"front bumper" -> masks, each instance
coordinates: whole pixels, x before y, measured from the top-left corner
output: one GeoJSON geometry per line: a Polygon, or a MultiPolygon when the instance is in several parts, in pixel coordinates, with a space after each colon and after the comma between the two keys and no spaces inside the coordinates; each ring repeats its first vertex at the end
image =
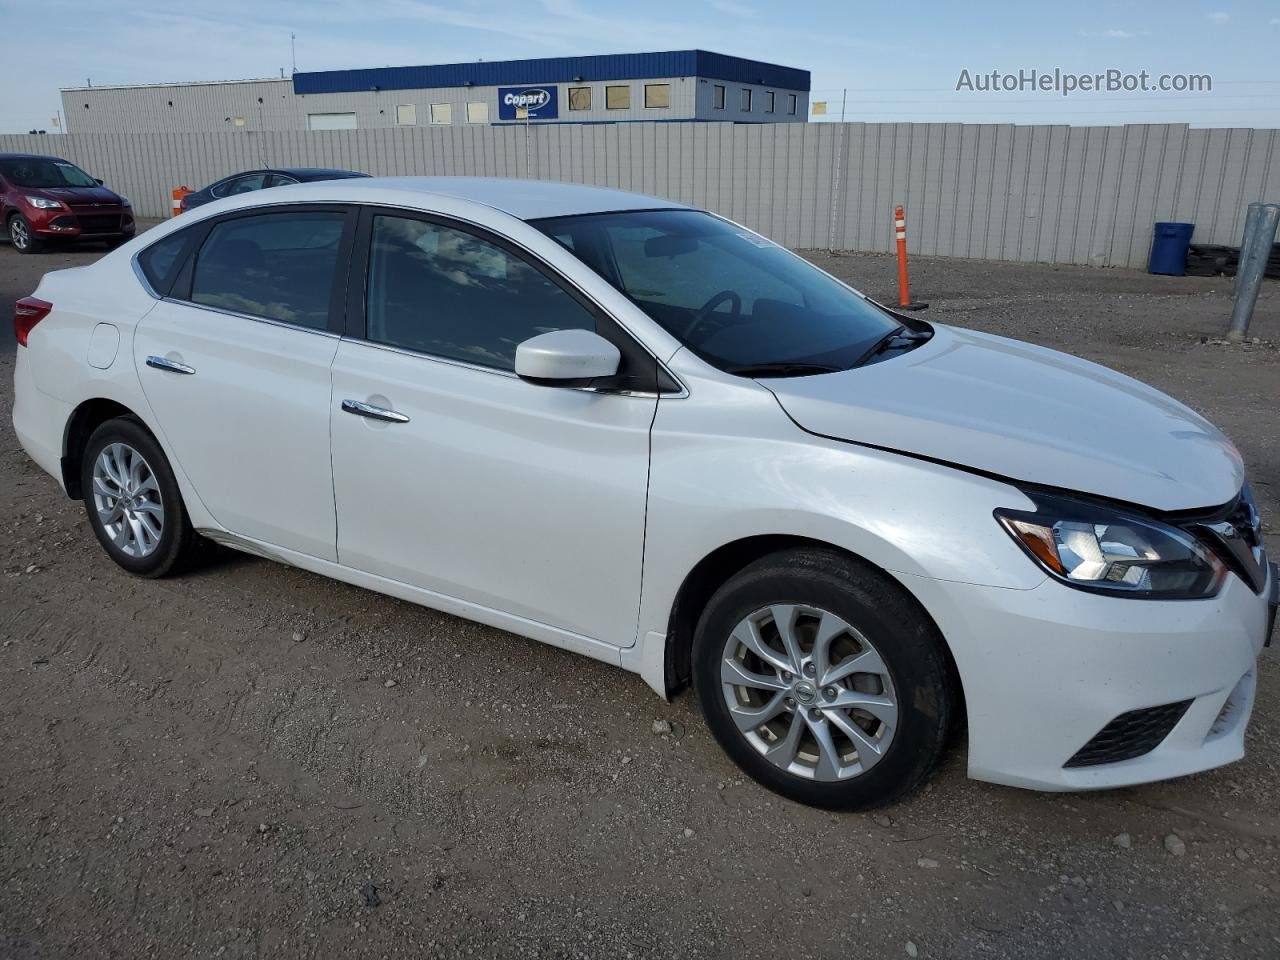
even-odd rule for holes
{"type": "Polygon", "coordinates": [[[1232,574],[1216,598],[1190,601],[1147,601],[1090,594],[1047,580],[1031,591],[993,588],[900,575],[902,581],[929,610],[952,649],[964,688],[969,732],[969,775],[977,779],[1044,790],[1098,789],[1153,781],[1206,770],[1240,759],[1244,753],[1244,732],[1253,706],[1259,653],[1268,635],[1277,572],[1272,565],[1265,589],[1257,594],[1232,574]],[[1121,761],[1087,766],[1067,766],[1069,761],[1113,720],[1128,712],[1191,700],[1168,734],[1148,753],[1121,761]]]}
{"type": "Polygon", "coordinates": [[[131,209],[118,207],[87,210],[74,208],[57,209],[30,208],[23,211],[35,234],[46,239],[77,239],[127,237],[134,235],[136,226],[131,209]]]}

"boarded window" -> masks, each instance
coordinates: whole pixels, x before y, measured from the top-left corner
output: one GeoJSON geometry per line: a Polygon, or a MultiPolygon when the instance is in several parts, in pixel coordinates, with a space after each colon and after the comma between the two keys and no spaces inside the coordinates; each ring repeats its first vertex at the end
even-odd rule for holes
{"type": "Polygon", "coordinates": [[[726,88],[722,85],[714,85],[714,109],[724,109],[726,101],[726,88]]]}
{"type": "Polygon", "coordinates": [[[405,104],[396,106],[396,121],[397,125],[416,125],[416,104],[405,104]]]}
{"type": "Polygon", "coordinates": [[[797,94],[788,94],[788,114],[793,115],[797,113],[797,94]]]}
{"type": "Polygon", "coordinates": [[[467,102],[467,123],[480,124],[488,123],[489,115],[487,101],[467,102]]]}
{"type": "Polygon", "coordinates": [[[568,92],[569,94],[569,108],[571,111],[582,110],[590,110],[592,102],[592,92],[590,87],[570,87],[568,92]]]}
{"type": "Polygon", "coordinates": [[[752,108],[752,90],[749,88],[741,88],[740,95],[740,102],[741,110],[745,112],[750,112],[752,108]]]}
{"type": "Polygon", "coordinates": [[[646,108],[668,108],[670,104],[670,84],[665,83],[645,84],[644,91],[646,108]]]}
{"type": "Polygon", "coordinates": [[[451,104],[445,103],[437,103],[430,106],[430,122],[433,124],[452,124],[452,119],[451,104]]]}
{"type": "Polygon", "coordinates": [[[606,108],[611,110],[616,109],[628,109],[630,106],[630,86],[606,86],[606,108]]]}
{"type": "Polygon", "coordinates": [[[308,129],[313,130],[357,129],[357,118],[354,112],[349,113],[323,113],[307,114],[308,129]]]}
{"type": "Polygon", "coordinates": [[[767,91],[765,95],[765,105],[764,109],[766,113],[773,113],[775,110],[775,92],[771,91],[767,91]]]}

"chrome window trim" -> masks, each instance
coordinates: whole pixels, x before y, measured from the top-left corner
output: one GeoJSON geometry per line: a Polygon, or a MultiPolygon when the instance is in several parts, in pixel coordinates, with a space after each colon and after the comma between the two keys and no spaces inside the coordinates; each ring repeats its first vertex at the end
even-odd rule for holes
{"type": "Polygon", "coordinates": [[[176,305],[252,321],[292,330],[315,334],[335,339],[341,339],[341,334],[325,329],[320,329],[278,320],[272,318],[262,317],[186,300],[169,297],[157,298],[164,302],[176,305]]]}
{"type": "MultiPolygon", "coordinates": [[[[477,372],[499,376],[513,380],[522,380],[515,372],[405,347],[381,343],[363,338],[342,336],[341,339],[356,345],[477,372]]],[[[681,388],[680,392],[661,393],[649,391],[612,390],[590,386],[563,388],[549,387],[544,389],[567,389],[604,395],[658,399],[682,399],[690,395],[681,380],[675,379],[681,388]]]]}
{"type": "MultiPolygon", "coordinates": [[[[457,215],[378,202],[365,202],[358,205],[377,210],[400,211],[406,213],[420,213],[472,227],[481,233],[497,235],[574,289],[635,342],[678,385],[679,390],[670,392],[644,391],[632,392],[599,390],[595,388],[571,388],[582,390],[620,395],[645,396],[674,399],[683,399],[689,396],[688,387],[653,351],[645,341],[577,282],[520,241],[491,227],[457,215]]],[[[380,347],[386,347],[395,351],[479,370],[498,373],[518,378],[514,371],[504,371],[499,368],[487,367],[433,354],[376,343],[366,338],[348,338],[380,347]]],[[[529,226],[528,221],[519,220],[529,226]]]]}
{"type": "Polygon", "coordinates": [[[146,293],[154,299],[158,301],[165,299],[153,288],[149,280],[146,276],[139,262],[140,253],[150,249],[151,244],[129,258],[134,273],[146,293]]]}

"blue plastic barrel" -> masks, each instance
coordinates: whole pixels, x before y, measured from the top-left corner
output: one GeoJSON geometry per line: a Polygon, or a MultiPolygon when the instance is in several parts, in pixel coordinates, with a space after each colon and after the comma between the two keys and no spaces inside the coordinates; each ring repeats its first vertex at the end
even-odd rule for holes
{"type": "Polygon", "coordinates": [[[1153,237],[1149,260],[1148,272],[1152,274],[1179,276],[1185,275],[1187,257],[1189,245],[1194,229],[1194,224],[1179,222],[1155,222],[1153,237]]]}

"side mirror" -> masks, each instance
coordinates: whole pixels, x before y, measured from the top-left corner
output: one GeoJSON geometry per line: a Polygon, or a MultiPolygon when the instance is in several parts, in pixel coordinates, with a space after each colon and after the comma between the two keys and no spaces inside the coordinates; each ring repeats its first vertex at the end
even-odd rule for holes
{"type": "Polygon", "coordinates": [[[515,372],[522,379],[539,385],[568,387],[583,386],[598,378],[616,376],[622,358],[617,347],[594,332],[581,329],[567,329],[541,334],[518,344],[515,358],[515,372]]]}
{"type": "Polygon", "coordinates": [[[100,178],[95,178],[95,182],[100,186],[104,185],[104,180],[100,178]]]}

